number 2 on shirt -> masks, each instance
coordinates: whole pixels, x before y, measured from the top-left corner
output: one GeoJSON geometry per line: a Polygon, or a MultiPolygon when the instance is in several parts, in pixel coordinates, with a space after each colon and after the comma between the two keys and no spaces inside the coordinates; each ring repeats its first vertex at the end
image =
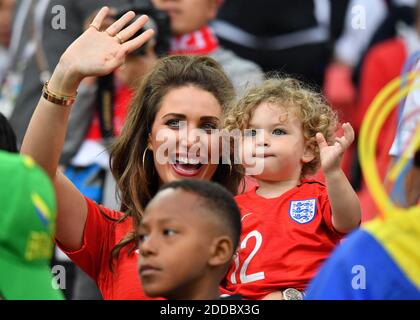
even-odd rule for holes
{"type": "MultiPolygon", "coordinates": [[[[246,248],[247,241],[254,236],[256,241],[254,248],[250,254],[245,260],[241,268],[239,273],[240,283],[247,283],[256,281],[261,280],[265,278],[264,272],[259,272],[251,274],[246,274],[247,269],[251,261],[256,254],[260,248],[262,243],[262,237],[261,233],[256,230],[253,230],[244,238],[240,245],[240,249],[246,248]]],[[[239,255],[236,255],[234,260],[235,264],[235,269],[231,275],[231,280],[230,278],[232,284],[236,284],[236,273],[239,267],[239,255]]]]}

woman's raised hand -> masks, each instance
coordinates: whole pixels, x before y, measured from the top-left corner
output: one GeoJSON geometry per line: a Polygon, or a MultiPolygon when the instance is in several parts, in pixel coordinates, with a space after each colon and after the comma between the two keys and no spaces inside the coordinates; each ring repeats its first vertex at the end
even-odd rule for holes
{"type": "Polygon", "coordinates": [[[108,7],[103,7],[95,17],[89,28],[67,48],[60,60],[59,67],[66,70],[66,73],[70,72],[72,79],[81,79],[88,76],[102,76],[110,73],[115,69],[124,63],[125,58],[127,54],[138,48],[150,39],[153,35],[153,29],[148,29],[135,38],[128,41],[134,34],[144,26],[148,19],[148,16],[143,15],[130,25],[126,26],[135,16],[134,11],[129,11],[103,31],[101,27],[110,10],[108,7]]]}

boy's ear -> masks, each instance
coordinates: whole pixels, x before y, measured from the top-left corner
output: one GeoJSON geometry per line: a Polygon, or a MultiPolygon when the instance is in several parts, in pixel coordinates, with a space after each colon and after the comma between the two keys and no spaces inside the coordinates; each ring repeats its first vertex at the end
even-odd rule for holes
{"type": "Polygon", "coordinates": [[[314,137],[305,142],[305,144],[304,151],[302,157],[302,162],[304,163],[308,163],[312,161],[315,158],[316,154],[316,149],[317,145],[316,138],[314,137]]]}
{"type": "Polygon", "coordinates": [[[209,266],[215,267],[222,266],[230,262],[234,253],[234,250],[232,240],[227,236],[222,236],[215,238],[213,242],[210,250],[210,254],[208,262],[209,266]]]}

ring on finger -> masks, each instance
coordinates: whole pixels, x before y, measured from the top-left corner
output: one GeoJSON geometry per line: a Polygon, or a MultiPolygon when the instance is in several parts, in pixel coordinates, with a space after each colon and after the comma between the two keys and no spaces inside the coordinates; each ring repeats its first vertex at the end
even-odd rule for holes
{"type": "Polygon", "coordinates": [[[98,26],[94,25],[96,24],[91,23],[90,26],[91,27],[92,27],[98,31],[100,31],[98,26]]]}
{"type": "Polygon", "coordinates": [[[115,37],[116,38],[117,38],[120,44],[124,43],[124,40],[122,38],[120,34],[116,34],[115,37]]]}

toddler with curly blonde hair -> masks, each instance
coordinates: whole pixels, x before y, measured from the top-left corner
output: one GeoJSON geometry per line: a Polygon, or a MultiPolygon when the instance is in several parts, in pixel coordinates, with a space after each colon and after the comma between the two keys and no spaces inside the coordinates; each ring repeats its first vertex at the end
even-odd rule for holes
{"type": "Polygon", "coordinates": [[[298,299],[321,264],[329,255],[341,238],[360,224],[361,214],[359,202],[355,192],[340,167],[340,161],[344,152],[354,140],[354,131],[349,123],[343,123],[344,136],[335,138],[337,115],[328,105],[322,95],[306,87],[296,79],[275,77],[267,80],[260,85],[248,91],[229,112],[225,120],[225,128],[229,130],[239,129],[243,132],[242,145],[242,152],[251,154],[256,163],[262,163],[262,171],[255,175],[258,185],[247,192],[236,197],[242,215],[242,231],[240,244],[233,263],[223,283],[223,293],[240,294],[246,299],[280,298],[287,299],[298,299]],[[320,166],[324,171],[326,185],[318,181],[306,179],[309,175],[315,173],[320,166]]]}

